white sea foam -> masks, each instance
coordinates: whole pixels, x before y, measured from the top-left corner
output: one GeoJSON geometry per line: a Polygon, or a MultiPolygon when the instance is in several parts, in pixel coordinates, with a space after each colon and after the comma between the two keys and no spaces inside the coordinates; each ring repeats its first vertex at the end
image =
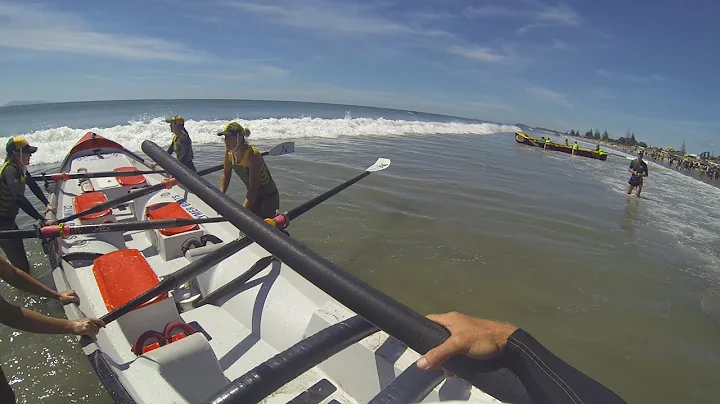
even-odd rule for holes
{"type": "MultiPolygon", "coordinates": [[[[471,124],[467,123],[449,123],[361,118],[352,118],[348,115],[345,119],[297,118],[276,118],[253,120],[236,120],[253,131],[250,139],[279,139],[324,138],[450,134],[482,135],[521,130],[515,126],[486,123],[471,124]]],[[[39,146],[39,150],[33,157],[33,164],[44,164],[62,161],[69,149],[87,132],[91,131],[121,144],[130,150],[139,151],[143,141],[149,139],[161,145],[169,144],[172,137],[168,125],[160,117],[149,120],[129,122],[128,124],[105,128],[81,128],[59,127],[22,134],[31,144],[39,146]]],[[[228,121],[187,120],[185,125],[195,144],[222,143],[221,139],[216,135],[228,121]]],[[[5,143],[8,138],[2,138],[0,142],[5,143]]]]}

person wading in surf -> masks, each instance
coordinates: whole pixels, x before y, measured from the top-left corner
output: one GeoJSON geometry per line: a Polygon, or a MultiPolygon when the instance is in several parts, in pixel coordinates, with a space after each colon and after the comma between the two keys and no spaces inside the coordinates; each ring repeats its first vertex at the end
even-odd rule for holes
{"type": "MultiPolygon", "coordinates": [[[[184,126],[184,118],[179,115],[166,119],[166,123],[170,123],[170,129],[174,135],[171,143],[167,151],[171,155],[175,152],[178,160],[193,171],[197,171],[193,163],[194,153],[193,155],[192,141],[187,131],[184,126]]],[[[151,167],[155,168],[154,163],[151,167]]]]}
{"type": "MultiPolygon", "coordinates": [[[[10,230],[19,229],[15,221],[20,209],[35,219],[42,221],[44,226],[55,224],[54,222],[46,220],[33,206],[31,202],[24,196],[26,184],[30,188],[37,198],[46,206],[45,213],[56,210],[49,202],[36,182],[26,170],[30,162],[31,155],[37,151],[37,147],[30,146],[28,142],[22,137],[13,137],[7,142],[6,147],[7,156],[4,163],[0,169],[0,230],[10,230]]],[[[30,268],[22,239],[6,239],[0,241],[0,247],[4,252],[9,261],[16,267],[30,274],[30,268]]]]}
{"type": "Polygon", "coordinates": [[[627,193],[629,196],[632,192],[633,188],[637,187],[636,196],[639,197],[642,190],[643,184],[643,178],[648,176],[649,173],[647,164],[643,160],[644,153],[641,149],[638,153],[638,158],[631,161],[630,166],[628,170],[632,175],[628,182],[628,186],[627,193]]]}
{"type": "Polygon", "coordinates": [[[246,139],[250,134],[250,130],[235,122],[230,122],[218,136],[223,136],[226,146],[223,171],[220,182],[220,191],[225,193],[229,185],[233,169],[246,186],[248,190],[242,206],[264,219],[274,217],[279,207],[279,193],[276,185],[265,162],[258,149],[248,144],[246,139]]]}
{"type": "MultiPolygon", "coordinates": [[[[102,320],[94,318],[87,318],[76,320],[71,320],[49,317],[24,308],[13,305],[0,296],[0,323],[13,328],[24,331],[43,334],[63,334],[86,335],[94,340],[100,329],[105,325],[102,320]]],[[[79,304],[78,294],[71,290],[64,291],[59,293],[45,286],[28,274],[13,266],[0,257],[0,279],[17,288],[26,292],[60,301],[63,305],[68,304],[79,304]]],[[[16,397],[5,376],[1,367],[0,369],[0,403],[7,404],[12,404],[16,403],[16,397]]]]}

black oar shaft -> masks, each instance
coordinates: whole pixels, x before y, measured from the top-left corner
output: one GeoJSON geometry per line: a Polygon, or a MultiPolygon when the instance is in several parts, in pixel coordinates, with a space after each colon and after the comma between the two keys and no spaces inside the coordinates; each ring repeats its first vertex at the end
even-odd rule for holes
{"type": "MultiPolygon", "coordinates": [[[[154,288],[133,299],[115,311],[123,310],[122,314],[111,317],[111,322],[120,316],[138,307],[142,304],[160,294],[170,290],[177,285],[185,282],[197,276],[217,263],[214,255],[210,258],[210,254],[198,260],[181,269],[174,274],[164,280],[154,288]]],[[[371,173],[367,171],[355,177],[302,204],[288,212],[287,216],[289,220],[295,219],[319,204],[370,174],[371,173]]],[[[233,286],[221,287],[224,292],[218,292],[214,296],[232,289],[237,285],[241,285],[251,278],[267,265],[256,265],[233,282],[233,286]]],[[[240,246],[237,251],[253,243],[252,239],[245,236],[238,241],[240,246]]],[[[215,299],[208,296],[203,299],[203,304],[215,299]]],[[[228,220],[221,217],[216,219],[228,220]]],[[[112,312],[105,315],[109,316],[112,312]]]]}
{"type": "MultiPolygon", "coordinates": [[[[424,353],[445,341],[451,335],[446,329],[353,276],[345,272],[323,257],[276,229],[270,227],[262,220],[225,194],[215,188],[201,177],[189,170],[154,143],[146,140],[142,145],[143,151],[174,176],[181,179],[182,184],[265,249],[292,268],[299,274],[356,313],[360,315],[416,351],[424,353]]],[[[448,361],[448,368],[470,382],[477,383],[476,373],[496,369],[496,364],[476,361],[466,357],[456,357],[448,361]]]]}
{"type": "MultiPolygon", "coordinates": [[[[173,186],[177,183],[177,179],[171,178],[172,179],[167,179],[160,183],[155,185],[130,192],[126,195],[103,203],[81,212],[59,219],[58,222],[63,223],[71,221],[86,215],[99,212],[106,209],[110,209],[119,205],[160,190],[169,186],[168,183],[169,181],[173,186]]],[[[222,170],[224,165],[220,164],[221,165],[212,166],[198,171],[197,174],[201,176],[218,171],[222,170]]],[[[262,152],[263,156],[268,154],[268,152],[262,152]]]]}
{"type": "Polygon", "coordinates": [[[163,293],[167,292],[192,279],[208,269],[234,254],[252,243],[251,239],[245,237],[234,240],[197,260],[192,262],[175,273],[168,276],[155,287],[139,295],[122,306],[100,317],[106,324],[116,320],[123,315],[133,310],[155,297],[163,293]]]}
{"type": "Polygon", "coordinates": [[[150,221],[100,224],[73,226],[46,226],[38,229],[28,230],[16,230],[0,231],[0,239],[46,238],[65,237],[72,235],[92,234],[96,233],[119,232],[148,230],[157,229],[174,228],[188,225],[226,222],[227,220],[221,217],[214,217],[212,218],[186,219],[173,219],[150,221]]]}
{"type": "Polygon", "coordinates": [[[123,177],[139,175],[164,174],[165,170],[149,171],[143,171],[138,170],[134,171],[126,171],[86,172],[60,173],[37,175],[32,177],[36,180],[66,181],[70,180],[79,179],[100,178],[115,177],[123,177]]]}
{"type": "Polygon", "coordinates": [[[290,221],[291,220],[301,215],[314,206],[324,201],[364,178],[370,174],[370,171],[365,171],[352,179],[322,194],[317,196],[311,200],[289,211],[286,215],[290,221]]]}

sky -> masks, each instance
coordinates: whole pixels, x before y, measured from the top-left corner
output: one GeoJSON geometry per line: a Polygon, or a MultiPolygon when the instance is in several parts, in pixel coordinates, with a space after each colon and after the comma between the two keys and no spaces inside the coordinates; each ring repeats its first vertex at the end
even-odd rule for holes
{"type": "Polygon", "coordinates": [[[652,145],[679,147],[684,138],[690,151],[720,153],[720,83],[718,79],[720,27],[716,20],[720,3],[710,1],[590,0],[551,1],[547,0],[202,0],[128,0],[111,2],[78,0],[0,0],[0,105],[13,100],[65,101],[164,98],[227,98],[289,100],[343,103],[415,110],[565,130],[607,129],[613,137],[622,136],[629,130],[652,145]]]}

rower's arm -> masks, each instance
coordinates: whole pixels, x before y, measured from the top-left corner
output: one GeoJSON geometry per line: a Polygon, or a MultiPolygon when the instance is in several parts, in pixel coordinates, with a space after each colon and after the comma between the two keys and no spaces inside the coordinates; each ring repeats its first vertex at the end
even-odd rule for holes
{"type": "Polygon", "coordinates": [[[225,193],[229,185],[232,174],[232,163],[230,157],[230,153],[226,148],[225,152],[225,156],[223,166],[223,171],[220,180],[220,191],[225,193]]]}
{"type": "Polygon", "coordinates": [[[610,390],[557,357],[543,346],[529,334],[521,329],[517,329],[508,339],[501,358],[504,365],[515,373],[521,381],[535,403],[572,404],[610,404],[625,403],[625,401],[610,390]]]}
{"type": "Polygon", "coordinates": [[[49,205],[49,202],[42,190],[33,177],[28,173],[26,177],[26,182],[29,187],[33,193],[45,206],[49,205]]]}
{"type": "Polygon", "coordinates": [[[172,140],[167,150],[167,153],[171,155],[172,155],[175,149],[174,139],[173,137],[173,142],[172,140]]]}
{"type": "Polygon", "coordinates": [[[249,183],[244,204],[245,209],[252,206],[258,194],[260,186],[260,181],[261,159],[260,154],[250,153],[248,160],[249,168],[249,183]]]}
{"type": "Polygon", "coordinates": [[[73,323],[68,320],[46,316],[21,307],[16,306],[8,302],[0,296],[0,323],[16,329],[35,333],[54,334],[73,334],[73,323]]]}
{"type": "Polygon", "coordinates": [[[12,265],[4,259],[0,257],[0,278],[12,286],[23,291],[37,295],[51,298],[59,300],[61,295],[57,292],[47,287],[30,275],[12,265]]]}
{"type": "Polygon", "coordinates": [[[13,167],[8,167],[4,170],[2,179],[8,187],[17,205],[25,212],[32,217],[38,220],[44,220],[44,217],[37,211],[29,200],[25,196],[23,192],[23,187],[20,181],[20,173],[13,167]]]}

